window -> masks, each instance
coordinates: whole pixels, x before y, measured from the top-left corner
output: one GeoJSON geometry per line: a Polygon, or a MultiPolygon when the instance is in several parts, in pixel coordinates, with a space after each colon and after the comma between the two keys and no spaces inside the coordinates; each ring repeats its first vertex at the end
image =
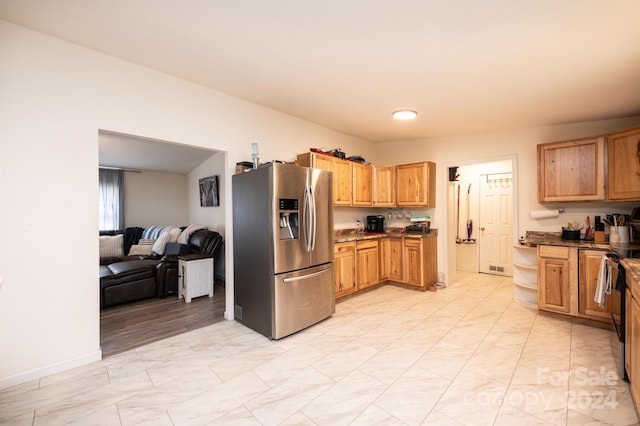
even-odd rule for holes
{"type": "Polygon", "coordinates": [[[124,226],[124,174],[122,170],[105,169],[99,168],[99,231],[118,230],[122,230],[124,226]]]}

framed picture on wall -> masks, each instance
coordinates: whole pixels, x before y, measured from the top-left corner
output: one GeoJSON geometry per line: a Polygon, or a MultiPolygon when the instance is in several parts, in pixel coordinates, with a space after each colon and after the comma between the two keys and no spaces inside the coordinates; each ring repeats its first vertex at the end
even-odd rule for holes
{"type": "Polygon", "coordinates": [[[199,183],[200,203],[202,207],[208,207],[219,206],[218,180],[218,176],[212,176],[199,179],[199,183]]]}

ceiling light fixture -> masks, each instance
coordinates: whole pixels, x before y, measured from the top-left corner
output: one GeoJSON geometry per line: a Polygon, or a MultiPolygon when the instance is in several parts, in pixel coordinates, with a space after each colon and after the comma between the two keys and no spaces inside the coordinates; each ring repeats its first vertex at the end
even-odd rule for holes
{"type": "Polygon", "coordinates": [[[417,112],[413,110],[400,110],[393,112],[392,116],[396,119],[401,120],[411,120],[416,118],[417,116],[417,112]]]}

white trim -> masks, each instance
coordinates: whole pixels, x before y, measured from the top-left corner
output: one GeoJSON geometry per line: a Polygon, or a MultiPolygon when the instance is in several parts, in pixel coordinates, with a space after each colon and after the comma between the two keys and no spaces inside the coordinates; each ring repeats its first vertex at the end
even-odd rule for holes
{"type": "Polygon", "coordinates": [[[0,379],[0,390],[6,388],[42,378],[53,374],[68,370],[102,360],[102,351],[99,350],[80,357],[35,369],[11,376],[0,379]]]}

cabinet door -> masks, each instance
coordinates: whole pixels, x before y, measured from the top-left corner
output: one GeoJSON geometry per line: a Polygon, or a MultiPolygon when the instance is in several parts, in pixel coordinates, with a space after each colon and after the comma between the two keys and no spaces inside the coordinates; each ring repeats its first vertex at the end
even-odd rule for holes
{"type": "Polygon", "coordinates": [[[640,127],[632,130],[617,133],[609,135],[607,144],[608,158],[608,200],[640,200],[640,127]]]}
{"type": "Polygon", "coordinates": [[[328,156],[322,155],[313,154],[312,167],[320,169],[331,172],[335,172],[334,167],[335,162],[334,162],[333,158],[328,156]]]}
{"type": "Polygon", "coordinates": [[[632,298],[632,294],[628,287],[625,291],[625,354],[624,352],[625,360],[625,369],[630,381],[632,380],[632,375],[631,350],[631,346],[632,326],[633,320],[631,306],[632,298]]]}
{"type": "Polygon", "coordinates": [[[377,240],[370,240],[372,241],[357,242],[357,249],[356,264],[357,272],[357,289],[359,290],[379,283],[378,274],[378,255],[377,240]]]}
{"type": "Polygon", "coordinates": [[[401,165],[396,167],[397,175],[396,181],[397,185],[396,197],[398,206],[416,206],[435,207],[435,164],[430,162],[418,163],[401,165]]]}
{"type": "Polygon", "coordinates": [[[352,205],[352,166],[351,162],[339,159],[334,159],[334,175],[333,180],[334,194],[334,205],[352,205]]]}
{"type": "Polygon", "coordinates": [[[631,314],[631,339],[625,343],[631,346],[630,351],[630,389],[635,402],[638,403],[640,399],[640,373],[640,306],[635,298],[632,298],[630,316],[631,314]]]}
{"type": "Polygon", "coordinates": [[[537,145],[538,165],[538,201],[543,202],[570,201],[605,200],[604,136],[590,139],[553,143],[541,144],[537,145]]]}
{"type": "Polygon", "coordinates": [[[351,162],[327,155],[314,153],[304,153],[297,156],[297,161],[301,166],[317,168],[327,171],[332,172],[333,178],[333,205],[351,205],[352,201],[352,171],[351,162]]]}
{"type": "Polygon", "coordinates": [[[395,166],[373,166],[373,197],[372,204],[375,206],[384,206],[393,207],[396,203],[395,197],[396,191],[396,170],[395,166]]]}
{"type": "Polygon", "coordinates": [[[352,163],[353,185],[353,205],[364,206],[372,206],[372,167],[368,165],[356,163],[352,163]]]}
{"type": "Polygon", "coordinates": [[[570,293],[569,284],[570,270],[569,261],[565,259],[544,258],[540,258],[538,263],[539,265],[538,290],[538,307],[541,309],[566,313],[570,313],[570,293]]]}
{"type": "Polygon", "coordinates": [[[390,259],[389,268],[389,279],[393,281],[401,282],[404,280],[403,275],[403,242],[401,238],[389,238],[389,255],[390,259]]]}
{"type": "Polygon", "coordinates": [[[355,267],[355,243],[351,242],[346,243],[336,243],[334,246],[334,268],[335,290],[336,298],[350,294],[356,291],[356,285],[355,276],[356,272],[355,267]]]}
{"type": "Polygon", "coordinates": [[[423,237],[421,240],[423,251],[423,256],[422,260],[423,264],[423,286],[426,287],[436,284],[438,281],[437,258],[437,237],[433,236],[423,237]]]}
{"type": "Polygon", "coordinates": [[[385,281],[389,279],[390,267],[390,243],[389,238],[382,238],[378,240],[379,270],[379,281],[381,282],[385,281]]]}
{"type": "MultiPolygon", "coordinates": [[[[606,302],[604,307],[600,307],[594,300],[601,261],[606,252],[598,250],[579,250],[579,280],[578,295],[579,299],[578,310],[580,314],[599,317],[609,321],[610,317],[610,298],[606,297],[606,302]]],[[[617,272],[616,276],[612,277],[614,284],[617,277],[617,272]]]]}
{"type": "Polygon", "coordinates": [[[404,238],[404,246],[403,255],[405,263],[404,278],[405,283],[419,286],[423,286],[423,274],[422,251],[421,240],[416,238],[404,238]]]}

